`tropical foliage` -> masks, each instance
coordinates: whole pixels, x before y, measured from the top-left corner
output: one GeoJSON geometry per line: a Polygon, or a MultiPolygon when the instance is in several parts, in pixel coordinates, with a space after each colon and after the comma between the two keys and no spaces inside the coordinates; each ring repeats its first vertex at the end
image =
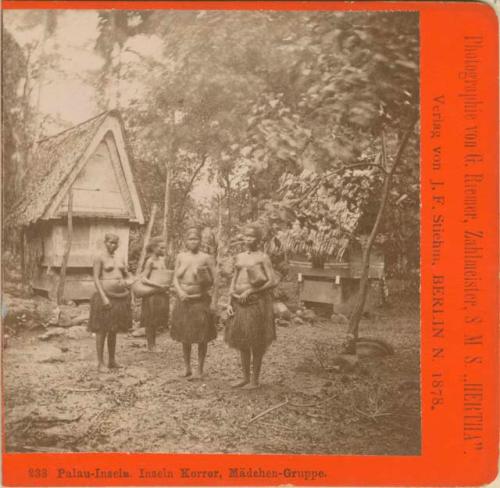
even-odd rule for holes
{"type": "Polygon", "coordinates": [[[177,250],[185,223],[197,222],[211,228],[221,253],[237,245],[238,228],[248,220],[260,220],[268,230],[269,248],[281,256],[284,252],[305,254],[314,259],[341,259],[349,241],[369,236],[377,219],[382,192],[387,190],[387,202],[374,237],[385,246],[389,273],[405,273],[418,267],[419,197],[419,159],[416,117],[418,109],[418,15],[410,12],[370,12],[166,11],[98,11],[81,50],[90,51],[100,62],[76,74],[69,72],[70,63],[65,63],[58,35],[75,20],[62,11],[50,19],[39,12],[5,14],[4,49],[7,76],[4,80],[4,172],[8,179],[19,183],[10,187],[5,203],[8,207],[20,192],[24,169],[29,166],[29,147],[35,136],[67,127],[68,121],[40,108],[43,90],[54,78],[74,77],[91,93],[96,112],[118,107],[125,121],[137,178],[147,210],[155,202],[165,216],[157,220],[154,233],[168,232],[171,253],[177,250]],[[25,32],[33,32],[30,42],[22,41],[25,32]],[[397,160],[397,166],[386,185],[389,173],[397,160]],[[408,133],[402,154],[397,153],[408,133]],[[166,187],[170,196],[165,208],[166,187]]]}

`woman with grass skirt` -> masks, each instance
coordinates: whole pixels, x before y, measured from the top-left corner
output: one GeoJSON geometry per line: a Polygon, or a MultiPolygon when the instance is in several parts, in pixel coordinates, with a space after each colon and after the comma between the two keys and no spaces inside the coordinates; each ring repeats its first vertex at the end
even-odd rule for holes
{"type": "Polygon", "coordinates": [[[230,288],[231,303],[228,310],[230,317],[225,328],[225,341],[230,346],[240,351],[243,378],[232,385],[234,388],[254,389],[258,388],[263,357],[268,347],[276,338],[276,333],[274,321],[272,288],[275,284],[274,274],[269,256],[258,249],[262,238],[261,229],[255,225],[250,225],[245,229],[244,236],[246,251],[236,256],[235,269],[230,288]]]}
{"type": "Polygon", "coordinates": [[[155,237],[151,239],[148,249],[150,255],[145,264],[141,277],[142,283],[151,287],[152,292],[142,298],[141,315],[141,327],[144,327],[146,332],[147,346],[149,352],[155,352],[156,348],[156,337],[158,329],[168,327],[169,318],[170,284],[165,283],[165,275],[167,271],[165,260],[166,247],[163,237],[155,237]]]}
{"type": "Polygon", "coordinates": [[[108,367],[112,369],[120,367],[115,359],[117,333],[129,330],[132,326],[131,296],[129,289],[132,279],[129,273],[124,259],[115,255],[119,245],[119,236],[108,232],[104,238],[105,251],[94,258],[93,274],[96,291],[91,298],[88,329],[96,334],[96,345],[98,365],[98,371],[102,372],[105,368],[104,361],[104,346],[107,338],[108,354],[108,367]]]}
{"type": "Polygon", "coordinates": [[[178,254],[176,260],[173,283],[177,295],[177,299],[173,308],[170,331],[172,339],[182,343],[185,372],[183,376],[190,380],[198,380],[203,377],[205,360],[207,353],[208,343],[216,338],[217,334],[215,323],[215,315],[211,308],[211,299],[209,291],[213,284],[215,273],[215,264],[213,258],[209,255],[200,251],[201,233],[197,227],[191,227],[186,231],[185,242],[187,250],[178,254]],[[192,344],[198,344],[198,363],[196,373],[192,374],[191,363],[191,354],[192,344]]]}

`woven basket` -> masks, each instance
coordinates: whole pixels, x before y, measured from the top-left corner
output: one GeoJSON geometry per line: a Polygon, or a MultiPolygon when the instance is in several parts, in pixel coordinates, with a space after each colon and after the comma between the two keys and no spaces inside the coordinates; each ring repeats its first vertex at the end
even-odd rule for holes
{"type": "MultiPolygon", "coordinates": [[[[131,288],[134,295],[138,298],[142,298],[153,294],[158,292],[158,289],[149,285],[145,284],[139,276],[134,282],[131,288]]],[[[173,276],[173,270],[155,270],[155,282],[162,286],[169,286],[172,284],[173,276]]]]}
{"type": "Polygon", "coordinates": [[[103,289],[105,293],[117,294],[121,294],[127,292],[127,286],[126,282],[122,279],[103,279],[101,281],[103,289]]]}

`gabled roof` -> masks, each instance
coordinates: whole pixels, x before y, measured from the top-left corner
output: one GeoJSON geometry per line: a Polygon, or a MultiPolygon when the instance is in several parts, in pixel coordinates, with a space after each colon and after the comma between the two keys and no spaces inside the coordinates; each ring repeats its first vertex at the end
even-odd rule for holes
{"type": "Polygon", "coordinates": [[[19,200],[13,205],[12,210],[6,219],[6,226],[24,226],[34,223],[43,218],[51,218],[47,214],[49,208],[54,206],[53,201],[65,194],[78,175],[89,156],[97,144],[108,131],[112,131],[118,144],[123,147],[121,157],[125,177],[134,205],[134,215],[130,219],[142,224],[144,222],[143,213],[127,155],[125,149],[123,126],[120,116],[116,111],[106,112],[53,136],[40,140],[37,144],[36,150],[31,161],[30,169],[25,179],[23,193],[19,200]]]}

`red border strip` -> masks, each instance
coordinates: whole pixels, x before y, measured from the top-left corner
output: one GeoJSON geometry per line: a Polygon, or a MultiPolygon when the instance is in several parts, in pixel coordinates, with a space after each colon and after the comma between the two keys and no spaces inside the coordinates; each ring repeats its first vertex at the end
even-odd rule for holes
{"type": "MultiPolygon", "coordinates": [[[[314,10],[323,11],[373,11],[378,10],[393,11],[421,11],[426,6],[419,2],[362,2],[356,3],[350,2],[306,1],[269,1],[265,0],[260,2],[252,1],[161,1],[148,1],[126,0],[122,2],[118,0],[96,0],[92,1],[80,0],[56,0],[52,1],[42,0],[3,0],[4,9],[119,9],[124,10],[139,9],[206,10],[245,10],[310,11],[314,10]]],[[[427,7],[432,6],[428,3],[427,7]]]]}

